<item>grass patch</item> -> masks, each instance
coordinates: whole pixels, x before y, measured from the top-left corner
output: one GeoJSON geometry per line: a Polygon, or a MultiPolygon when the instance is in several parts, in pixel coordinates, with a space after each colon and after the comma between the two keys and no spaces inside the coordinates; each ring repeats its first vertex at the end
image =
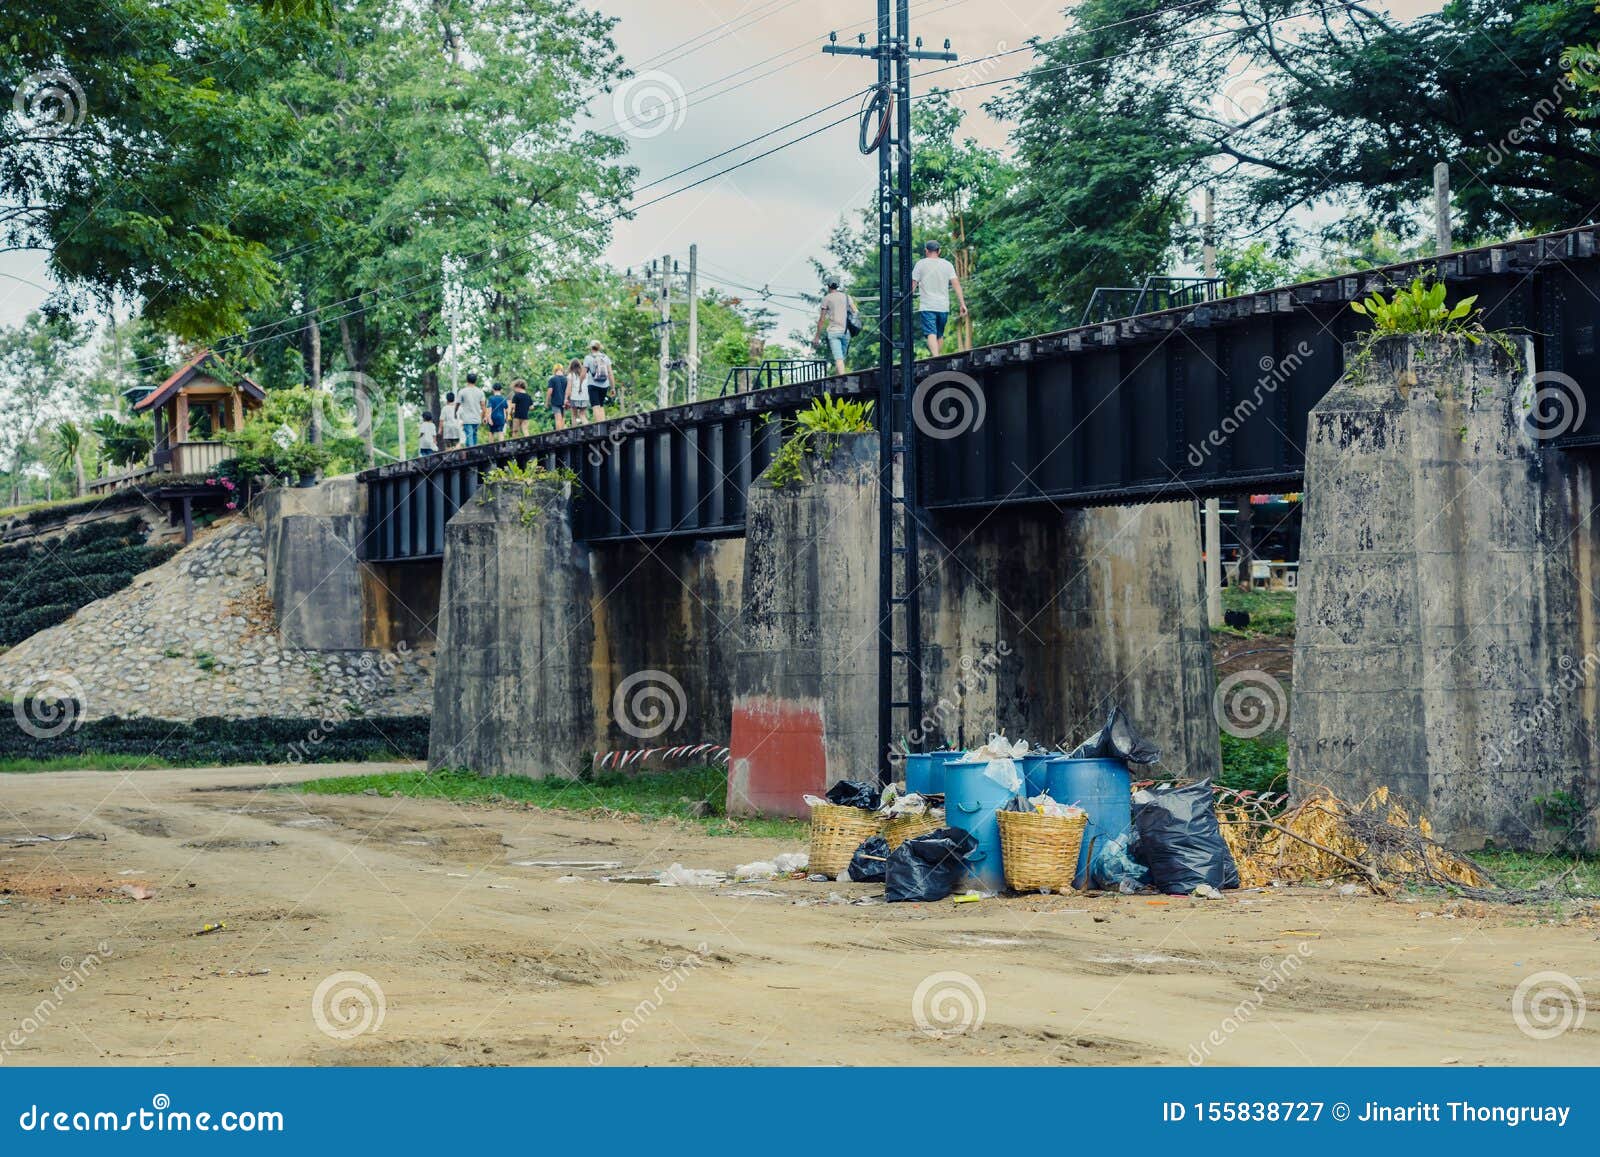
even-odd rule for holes
{"type": "Polygon", "coordinates": [[[122,753],[90,752],[77,755],[47,758],[0,758],[0,773],[25,773],[86,770],[93,771],[119,771],[172,768],[179,766],[199,766],[195,764],[178,764],[156,757],[122,753]]]}
{"type": "MultiPolygon", "coordinates": [[[[271,766],[296,762],[291,760],[248,761],[219,761],[215,759],[171,759],[133,753],[91,751],[73,755],[43,758],[0,757],[0,774],[23,774],[65,771],[124,771],[243,766],[271,766]]],[[[394,762],[408,758],[387,750],[374,750],[349,762],[394,762]]]]}
{"type": "Polygon", "coordinates": [[[1254,590],[1231,585],[1223,589],[1222,600],[1224,611],[1244,611],[1250,614],[1250,626],[1242,631],[1227,627],[1217,627],[1218,632],[1249,638],[1262,637],[1294,637],[1296,621],[1296,592],[1288,590],[1254,590]]]}
{"type": "Polygon", "coordinates": [[[807,827],[802,821],[778,819],[736,819],[726,816],[727,771],[716,766],[629,776],[611,773],[583,780],[552,777],[537,779],[514,776],[485,777],[463,770],[385,773],[312,780],[293,789],[312,794],[356,795],[374,792],[380,796],[477,802],[522,804],[573,811],[603,809],[657,819],[678,819],[701,825],[710,834],[795,839],[806,839],[807,827]],[[696,814],[702,800],[709,807],[710,815],[696,814]]]}
{"type": "Polygon", "coordinates": [[[1575,892],[1590,896],[1600,896],[1600,857],[1557,853],[1545,854],[1495,849],[1472,852],[1471,856],[1508,888],[1533,888],[1572,870],[1568,884],[1575,892]]]}
{"type": "Polygon", "coordinates": [[[1282,792],[1287,790],[1287,739],[1281,734],[1268,734],[1253,738],[1240,738],[1223,731],[1220,736],[1221,744],[1222,769],[1216,780],[1219,785],[1236,790],[1252,790],[1258,792],[1282,792]]]}

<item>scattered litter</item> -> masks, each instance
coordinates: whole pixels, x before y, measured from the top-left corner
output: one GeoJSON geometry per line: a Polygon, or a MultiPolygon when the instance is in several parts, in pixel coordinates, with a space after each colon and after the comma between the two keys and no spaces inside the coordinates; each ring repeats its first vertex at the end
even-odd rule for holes
{"type": "Polygon", "coordinates": [[[951,897],[953,903],[975,903],[980,901],[984,898],[981,892],[973,891],[969,891],[951,897]]]}
{"type": "Polygon", "coordinates": [[[295,820],[287,821],[281,826],[295,828],[316,828],[333,826],[331,821],[323,817],[314,816],[295,820]]]}
{"type": "Polygon", "coordinates": [[[1339,888],[1340,895],[1350,896],[1363,894],[1365,890],[1353,883],[1346,883],[1339,888]]]}
{"type": "Polygon", "coordinates": [[[575,875],[565,875],[557,878],[555,882],[559,884],[568,884],[572,883],[583,882],[585,878],[575,875]]]}
{"type": "Polygon", "coordinates": [[[774,862],[768,861],[758,861],[747,864],[736,866],[733,873],[734,880],[744,881],[775,878],[778,874],[779,870],[774,862]]]}
{"type": "Polygon", "coordinates": [[[774,863],[779,873],[787,874],[807,868],[809,863],[809,852],[791,852],[789,853],[782,853],[775,857],[774,863]]]}
{"type": "Polygon", "coordinates": [[[885,897],[873,894],[859,897],[849,901],[851,906],[866,906],[879,904],[885,902],[885,897]]]}
{"type": "Polygon", "coordinates": [[[447,877],[454,878],[470,878],[471,874],[469,873],[461,873],[449,872],[451,873],[446,873],[447,877]]]}
{"type": "MultiPolygon", "coordinates": [[[[602,878],[605,882],[653,885],[659,883],[660,877],[657,873],[635,873],[616,876],[607,876],[602,878]]],[[[567,877],[563,879],[576,879],[576,877],[567,877]]]]}
{"type": "Polygon", "coordinates": [[[1223,899],[1222,893],[1210,885],[1202,883],[1196,886],[1190,895],[1196,898],[1210,900],[1223,899]]]}
{"type": "Polygon", "coordinates": [[[819,873],[814,873],[807,876],[807,880],[810,882],[828,882],[829,878],[827,875],[819,873]]]}
{"type": "Polygon", "coordinates": [[[103,841],[107,838],[103,834],[85,833],[69,833],[60,835],[32,835],[3,837],[3,842],[10,845],[18,846],[45,843],[51,843],[82,839],[103,841]]]}
{"type": "Polygon", "coordinates": [[[223,922],[217,922],[215,923],[208,923],[194,933],[195,936],[202,936],[212,934],[225,929],[227,925],[223,922]]]}
{"type": "Polygon", "coordinates": [[[752,888],[748,889],[731,890],[723,894],[731,896],[748,897],[781,897],[782,894],[768,889],[752,888]]]}
{"type": "Polygon", "coordinates": [[[563,868],[582,871],[610,871],[622,868],[624,864],[620,861],[584,860],[520,860],[511,862],[512,866],[554,868],[563,868]]]}
{"type": "Polygon", "coordinates": [[[1169,901],[1162,899],[1147,899],[1145,904],[1152,906],[1167,906],[1169,901]]]}
{"type": "Polygon", "coordinates": [[[212,976],[237,977],[253,977],[270,975],[271,970],[267,968],[254,968],[249,970],[231,969],[224,971],[213,971],[212,976]]]}
{"type": "Polygon", "coordinates": [[[674,863],[660,873],[656,881],[657,885],[666,887],[681,886],[710,887],[726,882],[726,874],[708,869],[689,869],[678,863],[674,863]]]}
{"type": "Polygon", "coordinates": [[[154,898],[156,894],[155,890],[144,885],[132,884],[125,884],[120,887],[119,891],[137,901],[149,900],[154,898]]]}
{"type": "Polygon", "coordinates": [[[1442,1058],[1439,1063],[1442,1065],[1452,1065],[1460,1063],[1461,1058],[1456,1056],[1442,1058]]]}
{"type": "Polygon", "coordinates": [[[1296,936],[1314,938],[1320,938],[1320,933],[1316,931],[1287,929],[1289,930],[1280,930],[1279,935],[1296,936]]]}
{"type": "Polygon", "coordinates": [[[145,870],[135,869],[128,869],[117,872],[119,876],[140,875],[147,874],[145,870]]]}

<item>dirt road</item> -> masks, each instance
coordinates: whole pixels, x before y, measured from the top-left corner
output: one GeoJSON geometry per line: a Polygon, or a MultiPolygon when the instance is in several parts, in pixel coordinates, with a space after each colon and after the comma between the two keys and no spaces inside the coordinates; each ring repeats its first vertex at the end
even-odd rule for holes
{"type": "Polygon", "coordinates": [[[601,882],[596,872],[516,865],[527,860],[619,861],[628,869],[658,869],[673,863],[722,869],[798,847],[769,840],[713,838],[686,827],[416,801],[213,789],[304,777],[294,768],[0,775],[0,836],[89,832],[106,838],[0,848],[0,1064],[1185,1064],[1590,1064],[1600,1062],[1600,1010],[1582,1026],[1544,1040],[1521,1032],[1511,1010],[1517,984],[1542,971],[1563,973],[1600,998],[1600,931],[1592,915],[1546,925],[1537,913],[1425,898],[1407,904],[1313,889],[1244,894],[1213,902],[1135,897],[1037,897],[952,905],[851,905],[881,888],[785,881],[704,889],[601,882]]]}

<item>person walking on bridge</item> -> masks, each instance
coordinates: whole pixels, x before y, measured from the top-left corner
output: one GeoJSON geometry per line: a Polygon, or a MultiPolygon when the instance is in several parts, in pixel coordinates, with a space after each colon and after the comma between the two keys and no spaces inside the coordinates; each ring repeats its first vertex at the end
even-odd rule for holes
{"type": "Polygon", "coordinates": [[[469,447],[478,445],[480,426],[484,423],[487,410],[484,391],[478,384],[478,375],[470,372],[467,376],[467,384],[460,392],[457,399],[463,434],[463,445],[469,447]]]}
{"type": "Polygon", "coordinates": [[[592,417],[591,401],[584,362],[574,357],[567,368],[566,408],[572,424],[577,424],[592,417]]]}
{"type": "Polygon", "coordinates": [[[558,431],[566,428],[565,413],[569,383],[565,365],[557,363],[553,368],[552,373],[547,382],[546,404],[552,415],[554,427],[558,431]]]}
{"type": "Polygon", "coordinates": [[[602,422],[606,420],[605,407],[614,384],[614,371],[612,361],[603,350],[600,340],[592,340],[589,346],[589,352],[583,362],[588,393],[592,407],[591,416],[593,421],[602,422]]]}
{"type": "Polygon", "coordinates": [[[518,438],[526,435],[528,422],[534,402],[533,396],[528,392],[526,380],[517,377],[512,384],[513,393],[510,400],[511,410],[511,437],[518,438]]]}
{"type": "Polygon", "coordinates": [[[953,265],[940,255],[940,242],[930,239],[924,246],[925,255],[912,269],[912,289],[920,295],[917,317],[919,331],[926,339],[930,356],[938,356],[950,311],[950,295],[953,289],[959,306],[960,316],[966,317],[968,313],[963,290],[953,265]]]}
{"type": "Polygon", "coordinates": [[[485,411],[487,415],[488,435],[487,440],[491,442],[499,442],[504,440],[507,423],[508,400],[504,394],[502,383],[496,382],[492,387],[492,391],[485,404],[485,411]]]}
{"type": "Polygon", "coordinates": [[[447,452],[460,446],[463,435],[463,426],[459,404],[455,392],[447,392],[442,406],[439,420],[441,429],[441,449],[447,452]]]}
{"type": "Polygon", "coordinates": [[[838,280],[828,280],[827,291],[821,301],[817,327],[818,338],[827,344],[837,375],[844,375],[847,371],[846,361],[851,334],[850,321],[856,307],[853,299],[841,289],[838,280]]]}

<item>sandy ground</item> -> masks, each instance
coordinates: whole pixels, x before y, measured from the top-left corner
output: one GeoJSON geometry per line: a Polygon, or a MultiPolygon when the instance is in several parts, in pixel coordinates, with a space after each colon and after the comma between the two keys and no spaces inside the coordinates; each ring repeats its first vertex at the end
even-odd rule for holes
{"type": "Polygon", "coordinates": [[[1600,1011],[1551,1040],[1526,1036],[1512,1018],[1513,993],[1524,978],[1553,969],[1600,997],[1600,929],[1593,914],[1550,924],[1538,913],[1426,898],[1407,903],[1312,889],[1240,894],[1221,901],[1111,896],[992,899],[973,904],[849,904],[881,888],[793,881],[705,889],[602,882],[595,873],[515,865],[516,860],[613,860],[648,870],[674,863],[721,869],[795,848],[771,840],[712,838],[684,826],[390,799],[222,790],[305,775],[290,768],[0,775],[0,836],[88,831],[105,839],[0,848],[0,1064],[1185,1064],[1589,1064],[1600,1063],[1600,1011]]]}

